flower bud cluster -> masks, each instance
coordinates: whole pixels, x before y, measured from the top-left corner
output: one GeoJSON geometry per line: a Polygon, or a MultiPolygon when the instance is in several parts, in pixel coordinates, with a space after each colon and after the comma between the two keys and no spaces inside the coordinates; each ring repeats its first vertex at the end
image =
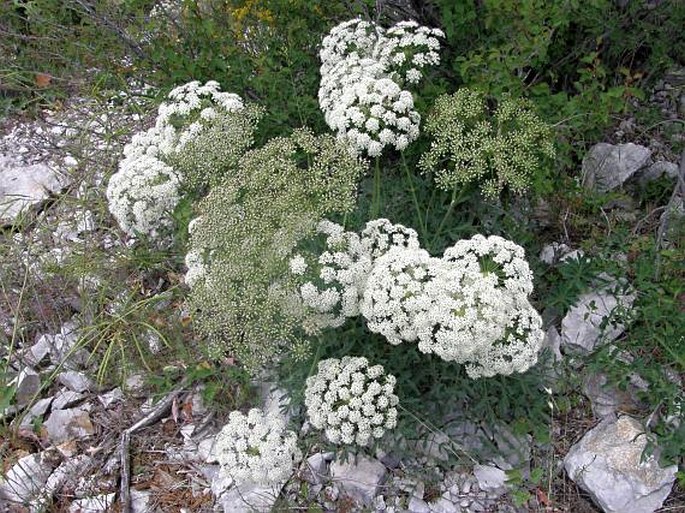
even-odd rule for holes
{"type": "Polygon", "coordinates": [[[319,91],[319,103],[329,127],[337,132],[339,137],[347,140],[356,152],[366,152],[371,156],[379,156],[385,147],[390,145],[401,151],[419,136],[420,115],[415,111],[412,93],[404,86],[417,84],[422,77],[422,69],[427,65],[439,65],[440,37],[444,37],[442,31],[421,26],[412,21],[401,22],[386,30],[370,22],[354,19],[337,25],[324,39],[320,53],[322,78],[319,91]]]}
{"type": "Polygon", "coordinates": [[[286,430],[285,420],[276,414],[268,414],[257,408],[250,410],[247,415],[237,411],[230,412],[229,421],[218,434],[213,447],[214,455],[221,466],[221,471],[226,473],[238,484],[246,483],[275,484],[288,479],[292,472],[293,464],[301,459],[301,453],[297,446],[297,435],[292,431],[286,430]]]}
{"type": "Polygon", "coordinates": [[[419,165],[423,171],[433,173],[437,186],[449,191],[460,185],[479,181],[484,196],[492,198],[497,197],[505,187],[517,194],[525,192],[532,184],[536,176],[544,175],[544,163],[555,156],[552,130],[535,113],[529,101],[507,97],[497,102],[496,108],[491,110],[488,106],[488,98],[482,93],[463,88],[452,95],[443,95],[437,99],[426,123],[426,130],[434,139],[428,152],[423,155],[419,165]]]}
{"type": "Polygon", "coordinates": [[[386,374],[382,365],[370,366],[367,358],[346,356],[341,359],[332,358],[318,362],[318,373],[306,379],[305,404],[309,421],[315,428],[324,430],[329,441],[335,444],[355,444],[366,447],[373,439],[382,437],[386,430],[393,429],[397,423],[397,411],[398,397],[393,393],[396,382],[394,375],[386,374]]]}

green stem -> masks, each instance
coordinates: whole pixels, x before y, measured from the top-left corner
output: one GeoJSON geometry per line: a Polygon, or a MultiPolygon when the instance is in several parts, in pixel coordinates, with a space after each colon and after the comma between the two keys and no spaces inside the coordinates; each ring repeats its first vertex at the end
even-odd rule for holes
{"type": "Polygon", "coordinates": [[[449,217],[450,217],[453,211],[455,206],[461,202],[464,196],[464,187],[459,188],[459,184],[456,184],[453,190],[452,197],[447,211],[442,219],[436,232],[431,243],[431,248],[435,251],[435,245],[438,240],[442,234],[442,230],[449,217]],[[459,192],[457,193],[458,188],[459,192]]]}
{"type": "Polygon", "coordinates": [[[379,217],[381,208],[380,191],[380,161],[378,156],[375,160],[374,185],[372,200],[371,218],[376,219],[379,217]]]}
{"type": "Polygon", "coordinates": [[[418,219],[419,227],[422,233],[422,238],[425,240],[427,236],[427,228],[423,219],[417,197],[412,177],[406,162],[405,156],[403,151],[400,152],[403,167],[406,175],[409,187],[411,191],[415,209],[418,219]]]}

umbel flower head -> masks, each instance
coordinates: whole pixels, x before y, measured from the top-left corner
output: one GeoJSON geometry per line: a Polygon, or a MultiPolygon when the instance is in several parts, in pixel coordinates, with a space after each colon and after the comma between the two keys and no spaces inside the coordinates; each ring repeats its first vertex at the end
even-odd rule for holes
{"type": "Polygon", "coordinates": [[[397,425],[397,409],[398,399],[394,392],[396,378],[392,375],[386,373],[381,365],[370,366],[367,358],[346,356],[341,359],[332,358],[318,362],[318,373],[306,379],[305,404],[309,421],[315,428],[324,430],[328,440],[335,444],[355,444],[366,447],[373,439],[382,437],[386,430],[392,430],[397,425]]]}
{"type": "Polygon", "coordinates": [[[131,236],[144,235],[152,239],[163,240],[173,226],[173,214],[184,190],[205,188],[215,183],[226,170],[236,165],[238,159],[252,143],[252,136],[261,111],[253,107],[246,108],[238,95],[220,91],[218,82],[210,81],[203,85],[194,81],[173,89],[159,107],[155,125],[146,131],[135,134],[124,149],[124,158],[119,164],[119,170],[111,177],[107,191],[109,209],[123,230],[131,236]]]}
{"type": "Polygon", "coordinates": [[[307,309],[303,322],[304,329],[311,334],[319,333],[322,329],[339,327],[349,318],[359,315],[361,302],[367,281],[376,261],[392,248],[397,247],[419,248],[418,236],[415,231],[385,219],[377,219],[368,222],[360,233],[345,231],[343,227],[327,220],[321,221],[317,227],[317,232],[325,237],[325,250],[317,257],[308,262],[301,254],[296,255],[290,263],[291,272],[298,278],[305,281],[298,287],[303,306],[307,309]]]}
{"type": "Polygon", "coordinates": [[[506,187],[516,194],[526,192],[536,179],[545,176],[545,164],[555,155],[552,130],[535,113],[530,102],[510,97],[506,97],[498,101],[495,109],[488,108],[488,98],[481,92],[463,88],[451,95],[443,95],[438,98],[428,118],[425,130],[434,137],[430,149],[422,156],[419,166],[424,172],[433,173],[437,187],[450,191],[461,185],[478,182],[485,197],[494,198],[506,187]]]}
{"type": "Polygon", "coordinates": [[[319,103],[329,127],[337,132],[338,137],[347,140],[355,152],[366,152],[371,156],[379,156],[385,147],[390,145],[401,151],[419,136],[420,115],[414,109],[413,95],[406,87],[418,83],[422,77],[422,69],[427,65],[439,65],[439,37],[444,37],[442,31],[421,26],[412,21],[398,23],[386,31],[375,24],[357,19],[338,24],[324,39],[320,53],[322,77],[319,92],[319,103]]]}
{"type": "Polygon", "coordinates": [[[277,414],[267,414],[256,408],[250,410],[247,415],[235,410],[230,413],[228,422],[218,434],[215,440],[213,450],[223,472],[227,474],[237,483],[275,484],[288,479],[291,474],[294,463],[301,459],[301,453],[297,446],[297,435],[292,431],[286,430],[285,420],[277,414]]]}
{"type": "Polygon", "coordinates": [[[303,310],[291,269],[301,269],[301,262],[292,262],[298,247],[314,234],[317,222],[328,214],[349,212],[355,205],[357,183],[364,170],[363,163],[332,136],[314,136],[309,130],[297,130],[289,138],[274,138],[261,148],[249,151],[241,158],[235,171],[226,176],[199,205],[200,215],[191,230],[188,259],[191,289],[189,300],[197,329],[205,337],[210,355],[216,357],[229,349],[248,368],[255,370],[273,359],[274,355],[300,343],[303,310]]]}
{"type": "Polygon", "coordinates": [[[153,240],[171,231],[173,221],[171,216],[180,198],[181,177],[170,167],[155,157],[145,154],[133,159],[126,159],[120,164],[119,171],[110,178],[106,192],[109,209],[122,229],[130,235],[145,235],[153,240]]]}

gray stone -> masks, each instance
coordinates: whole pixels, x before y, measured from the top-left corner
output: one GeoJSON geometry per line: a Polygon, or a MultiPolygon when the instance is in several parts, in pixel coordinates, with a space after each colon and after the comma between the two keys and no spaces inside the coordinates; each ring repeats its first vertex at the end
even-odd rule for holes
{"type": "Polygon", "coordinates": [[[491,496],[499,496],[506,492],[506,488],[505,483],[506,479],[506,475],[504,471],[496,467],[488,465],[476,465],[474,468],[474,474],[476,477],[480,490],[487,492],[491,496]]]}
{"type": "Polygon", "coordinates": [[[303,462],[301,475],[303,479],[311,484],[321,484],[328,476],[328,461],[332,461],[333,453],[316,453],[303,462]]]}
{"type": "Polygon", "coordinates": [[[282,485],[271,487],[247,484],[232,488],[222,495],[217,501],[223,509],[224,513],[266,513],[271,511],[280,493],[282,485]]]}
{"type": "Polygon", "coordinates": [[[124,400],[124,395],[121,388],[117,387],[106,393],[99,396],[98,397],[99,402],[103,405],[104,408],[109,408],[111,405],[124,400]]]}
{"type": "Polygon", "coordinates": [[[677,469],[676,465],[665,468],[660,467],[657,461],[652,455],[642,462],[642,454],[647,442],[643,426],[636,420],[627,416],[623,416],[618,419],[606,419],[590,431],[576,444],[572,446],[564,461],[564,466],[569,477],[590,494],[595,502],[607,513],[651,513],[660,508],[670,492],[674,482],[677,469]]]}
{"type": "Polygon", "coordinates": [[[53,406],[53,410],[59,410],[68,408],[83,400],[86,396],[84,394],[72,391],[72,390],[61,389],[55,394],[52,408],[53,406]]]}
{"type": "Polygon", "coordinates": [[[19,373],[17,377],[16,392],[15,397],[18,406],[24,406],[30,403],[36,396],[40,390],[41,384],[41,380],[39,375],[36,371],[29,367],[24,367],[19,373]]]}
{"type": "Polygon", "coordinates": [[[431,513],[431,509],[427,503],[421,499],[414,496],[412,496],[408,504],[408,513],[431,513]]]}
{"type": "Polygon", "coordinates": [[[49,439],[55,444],[75,439],[87,438],[95,433],[95,429],[89,417],[88,408],[83,406],[69,409],[53,411],[43,425],[47,431],[49,439]]]}
{"type": "Polygon", "coordinates": [[[638,182],[641,186],[645,186],[649,182],[664,177],[675,179],[679,176],[679,167],[677,164],[666,161],[660,161],[653,164],[638,175],[638,182]]]}
{"type": "Polygon", "coordinates": [[[624,287],[616,279],[597,288],[597,291],[583,294],[562,320],[562,344],[565,348],[585,353],[590,353],[597,347],[612,341],[622,334],[625,329],[624,323],[617,322],[616,317],[630,309],[636,297],[633,290],[623,291],[624,287]]]}
{"type": "Polygon", "coordinates": [[[500,469],[506,470],[510,470],[514,468],[528,468],[530,463],[531,453],[532,437],[526,434],[522,435],[517,435],[512,432],[506,424],[498,423],[493,427],[493,439],[497,448],[498,454],[490,460],[497,465],[500,469]]]}
{"type": "Polygon", "coordinates": [[[539,256],[539,259],[543,262],[549,265],[553,265],[559,261],[562,256],[570,252],[571,248],[565,244],[561,243],[554,242],[543,247],[539,256]]]}
{"type": "Polygon", "coordinates": [[[146,386],[144,376],[141,374],[135,374],[128,376],[125,382],[124,390],[135,397],[139,397],[144,395],[146,386]]]}
{"type": "Polygon", "coordinates": [[[51,504],[52,499],[67,482],[76,480],[84,471],[91,461],[89,456],[82,454],[63,462],[52,472],[41,491],[40,495],[31,506],[31,511],[36,513],[44,511],[51,504]]]}
{"type": "Polygon", "coordinates": [[[20,427],[25,428],[30,428],[32,425],[35,419],[44,415],[50,406],[53,400],[52,396],[47,398],[40,399],[26,412],[21,420],[20,427]]]}
{"type": "Polygon", "coordinates": [[[106,513],[111,510],[112,506],[114,505],[115,493],[108,494],[104,494],[75,500],[70,506],[69,513],[106,513]]]}
{"type": "Polygon", "coordinates": [[[363,456],[359,456],[355,459],[351,458],[346,462],[341,462],[336,460],[331,463],[330,470],[331,478],[339,484],[346,494],[363,503],[369,505],[372,501],[377,492],[379,487],[386,475],[386,468],[380,461],[363,456]]]}
{"type": "Polygon", "coordinates": [[[550,326],[548,330],[546,331],[544,340],[543,341],[543,347],[549,348],[554,357],[554,361],[558,362],[562,360],[562,355],[560,351],[561,343],[561,336],[558,331],[554,326],[550,326]]]}
{"type": "Polygon", "coordinates": [[[52,168],[43,163],[27,165],[21,163],[4,155],[0,155],[0,224],[10,224],[15,221],[18,216],[31,206],[42,202],[52,194],[60,191],[68,184],[67,180],[52,168]]]}
{"type": "Polygon", "coordinates": [[[641,405],[637,397],[637,390],[640,388],[631,382],[626,390],[621,390],[614,386],[608,385],[608,379],[605,374],[593,372],[594,373],[588,373],[583,381],[583,392],[590,400],[593,413],[596,417],[602,419],[616,414],[620,411],[629,411],[639,409],[641,405]]]}
{"type": "Polygon", "coordinates": [[[582,165],[583,187],[600,192],[606,192],[618,188],[636,172],[646,165],[651,155],[651,151],[645,147],[631,143],[616,145],[604,143],[598,143],[590,149],[589,153],[584,159],[582,165]]]}
{"type": "Polygon", "coordinates": [[[27,363],[32,366],[36,366],[50,353],[52,346],[51,339],[47,336],[43,336],[38,339],[36,343],[28,349],[24,357],[27,363]]]}
{"type": "Polygon", "coordinates": [[[58,381],[72,391],[81,393],[94,390],[94,385],[91,379],[87,377],[84,373],[76,371],[66,371],[58,374],[58,381]]]}
{"type": "Polygon", "coordinates": [[[28,455],[18,460],[8,471],[0,483],[0,498],[7,502],[20,503],[29,503],[39,497],[42,489],[50,476],[54,467],[53,463],[46,453],[42,452],[28,455]]]}
{"type": "Polygon", "coordinates": [[[141,490],[131,489],[131,513],[151,513],[152,509],[151,504],[151,493],[146,490],[141,490]]]}

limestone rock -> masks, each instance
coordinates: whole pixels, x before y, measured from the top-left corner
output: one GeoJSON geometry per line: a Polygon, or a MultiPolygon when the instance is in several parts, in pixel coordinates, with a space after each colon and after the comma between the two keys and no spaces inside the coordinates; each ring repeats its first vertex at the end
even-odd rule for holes
{"type": "Polygon", "coordinates": [[[602,373],[589,373],[583,381],[583,392],[590,400],[593,413],[596,417],[602,419],[614,415],[621,411],[629,411],[634,410],[640,407],[640,403],[636,395],[638,387],[631,383],[626,390],[621,390],[614,386],[608,385],[608,380],[606,375],[602,373]]]}
{"type": "Polygon", "coordinates": [[[564,467],[570,478],[588,492],[605,513],[651,513],[660,508],[670,492],[674,482],[677,466],[661,468],[655,458],[651,456],[644,461],[640,460],[647,441],[643,426],[636,420],[627,416],[623,416],[616,420],[606,419],[590,431],[576,444],[572,446],[564,461],[564,467]]]}
{"type": "Polygon", "coordinates": [[[593,189],[599,192],[608,192],[619,187],[635,173],[646,165],[651,155],[651,151],[645,147],[631,143],[616,145],[604,143],[598,143],[591,148],[588,154],[584,159],[582,165],[583,186],[588,189],[593,189]]]}
{"type": "Polygon", "coordinates": [[[359,455],[356,459],[350,458],[347,462],[343,462],[336,460],[331,463],[330,470],[331,478],[336,481],[345,493],[355,499],[365,504],[370,505],[377,492],[379,487],[386,475],[386,468],[380,461],[359,455]]]}
{"type": "Polygon", "coordinates": [[[488,465],[476,465],[474,468],[474,474],[477,480],[479,488],[483,491],[487,492],[490,496],[499,496],[506,492],[506,475],[504,471],[496,467],[488,465]]]}
{"type": "Polygon", "coordinates": [[[679,166],[674,163],[666,161],[659,161],[648,167],[644,172],[640,173],[637,180],[640,185],[644,186],[649,182],[664,177],[675,179],[679,176],[679,166]]]}
{"type": "Polygon", "coordinates": [[[23,406],[31,402],[39,391],[41,386],[41,380],[39,375],[36,371],[29,367],[26,367],[20,371],[16,379],[16,401],[18,406],[23,406]]]}
{"type": "Polygon", "coordinates": [[[81,372],[75,371],[67,371],[59,373],[58,381],[72,391],[80,393],[93,390],[94,385],[91,379],[81,372]]]}
{"type": "Polygon", "coordinates": [[[103,494],[91,497],[75,500],[71,505],[69,509],[69,513],[105,513],[109,512],[114,504],[115,497],[115,493],[108,494],[103,494]]]}
{"type": "Polygon", "coordinates": [[[307,458],[307,459],[302,465],[302,470],[301,472],[302,478],[311,484],[320,484],[328,477],[328,462],[332,460],[334,455],[333,453],[317,453],[307,458]]]}
{"type": "Polygon", "coordinates": [[[282,486],[276,486],[272,487],[256,485],[242,485],[237,487],[232,488],[222,495],[217,501],[223,509],[223,513],[267,513],[271,511],[280,493],[282,486]]]}
{"type": "Polygon", "coordinates": [[[40,399],[26,412],[21,420],[20,426],[23,428],[30,428],[35,419],[45,414],[53,401],[53,397],[47,397],[49,398],[40,399]]]}
{"type": "Polygon", "coordinates": [[[17,461],[9,470],[0,483],[0,505],[5,501],[22,504],[27,504],[39,497],[44,486],[51,474],[54,467],[50,457],[44,452],[27,455],[17,461]]]}
{"type": "Polygon", "coordinates": [[[598,346],[613,341],[625,331],[625,326],[620,322],[616,322],[616,317],[631,308],[636,297],[634,291],[625,289],[620,282],[605,276],[608,282],[594,291],[582,295],[562,320],[562,345],[567,348],[585,353],[590,353],[598,346]]]}
{"type": "Polygon", "coordinates": [[[29,207],[39,203],[48,198],[52,194],[58,192],[68,184],[67,180],[55,170],[43,163],[26,165],[4,155],[0,155],[0,224],[10,224],[29,207]]]}
{"type": "Polygon", "coordinates": [[[56,444],[74,439],[85,438],[94,434],[95,430],[93,425],[90,419],[87,407],[83,406],[64,410],[57,410],[52,412],[44,424],[48,436],[52,443],[56,444]]]}

